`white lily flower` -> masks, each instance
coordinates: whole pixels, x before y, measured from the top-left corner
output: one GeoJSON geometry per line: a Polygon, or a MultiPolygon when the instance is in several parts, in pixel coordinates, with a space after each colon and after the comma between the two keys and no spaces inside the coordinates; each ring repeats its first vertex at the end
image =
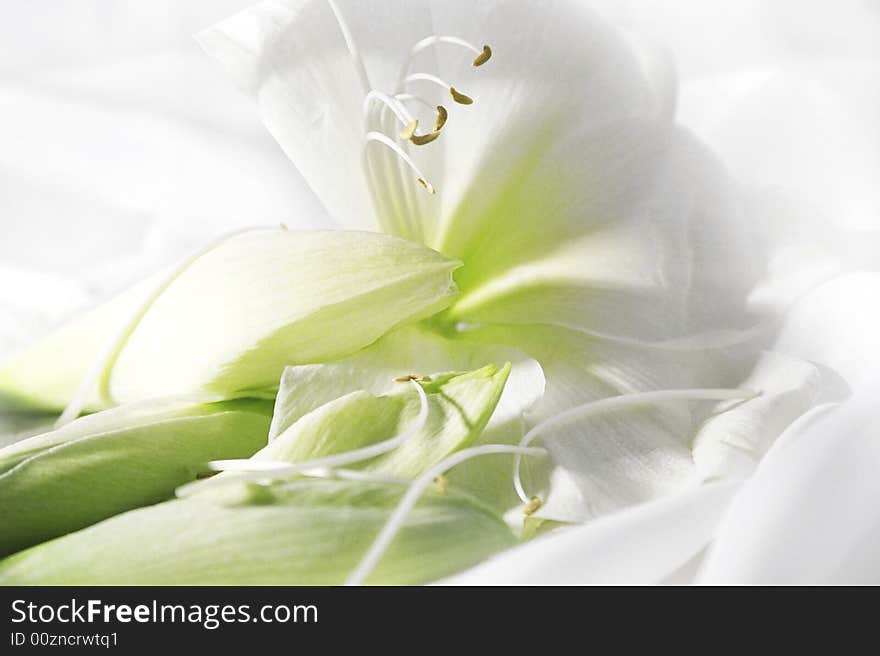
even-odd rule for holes
{"type": "MultiPolygon", "coordinates": [[[[307,414],[355,389],[380,394],[394,376],[414,371],[453,371],[512,360],[511,380],[479,445],[449,458],[450,480],[516,520],[591,522],[501,557],[460,581],[503,579],[533,553],[570,558],[603,552],[619,541],[664,535],[663,557],[636,576],[659,581],[705,547],[731,494],[787,426],[816,401],[818,373],[811,365],[765,352],[776,295],[756,293],[767,273],[769,251],[740,192],[714,156],[675,122],[676,81],[671,69],[651,48],[614,29],[577,2],[453,1],[290,0],[260,4],[200,34],[200,41],[256,100],[264,121],[336,225],[390,233],[407,241],[377,242],[383,267],[371,268],[372,254],[345,269],[355,287],[371,285],[383,292],[378,307],[337,291],[320,254],[307,246],[317,236],[305,232],[296,266],[283,263],[289,244],[261,242],[247,258],[246,285],[223,268],[224,254],[247,248],[240,243],[219,248],[183,271],[123,336],[101,377],[102,389],[126,400],[144,399],[169,370],[177,393],[207,389],[220,394],[268,393],[283,364],[298,364],[285,370],[270,438],[307,414]],[[250,316],[231,342],[218,333],[199,351],[200,327],[176,328],[179,308],[192,307],[219,324],[236,324],[234,310],[211,284],[220,281],[249,295],[250,316]],[[491,453],[533,455],[538,440],[551,456],[552,470],[518,468],[508,494],[485,493],[487,482],[510,481],[510,459],[464,463],[466,458],[491,453]],[[325,284],[339,308],[326,314],[319,290],[297,301],[298,315],[284,312],[295,280],[325,284]],[[409,252],[431,275],[414,281],[399,253],[409,252]],[[277,293],[266,310],[257,291],[268,270],[277,293]],[[152,372],[154,347],[168,343],[161,372],[152,372]],[[353,335],[342,334],[348,306],[355,309],[353,335]],[[693,531],[669,534],[668,524],[688,520],[693,531]],[[375,279],[356,280],[358,267],[369,267],[375,279]],[[396,271],[397,286],[381,284],[386,271],[396,271]],[[717,476],[735,480],[701,486],[717,476]]],[[[619,579],[620,565],[591,570],[576,559],[580,581],[619,579]]],[[[333,262],[347,264],[345,246],[366,238],[353,232],[330,238],[333,262]]],[[[563,580],[566,573],[539,568],[522,572],[522,580],[563,580]]],[[[402,520],[398,507],[381,533],[385,548],[402,520]]],[[[41,378],[31,378],[26,397],[39,399],[41,378]]],[[[381,555],[374,544],[366,561],[376,563],[381,555]]],[[[53,404],[70,391],[55,386],[53,404]]]]}
{"type": "MultiPolygon", "coordinates": [[[[568,489],[559,505],[550,503],[537,514],[553,519],[580,520],[698,483],[703,478],[689,450],[700,420],[713,412],[688,402],[750,397],[756,390],[717,392],[717,388],[735,386],[749,376],[761,327],[747,296],[763,278],[764,244],[755,235],[739,193],[713,157],[674,123],[675,79],[671,71],[577,2],[522,3],[289,1],[259,4],[198,35],[201,43],[256,100],[264,122],[335,220],[345,226],[382,230],[424,243],[464,263],[454,278],[462,293],[443,314],[433,320],[423,342],[429,350],[471,349],[468,342],[514,346],[540,362],[547,380],[546,394],[529,417],[533,425],[575,406],[610,396],[671,388],[683,389],[667,401],[636,403],[625,413],[599,414],[600,428],[584,420],[565,427],[566,436],[543,436],[558,463],[556,490],[568,489]]],[[[767,444],[810,400],[809,392],[767,432],[767,444]]],[[[420,352],[406,348],[390,362],[418,370],[420,352]]],[[[349,384],[372,389],[377,376],[363,373],[349,384]]],[[[363,356],[356,356],[347,370],[364,371],[363,356]]],[[[303,371],[311,385],[315,373],[303,371]]]]}

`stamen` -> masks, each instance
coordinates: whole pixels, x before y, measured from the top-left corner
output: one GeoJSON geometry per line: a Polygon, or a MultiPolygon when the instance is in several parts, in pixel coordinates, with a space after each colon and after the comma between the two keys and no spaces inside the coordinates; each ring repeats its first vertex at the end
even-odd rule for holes
{"type": "MultiPolygon", "coordinates": [[[[365,98],[363,105],[364,113],[368,117],[373,103],[377,102],[382,104],[384,108],[390,109],[401,124],[405,126],[399,134],[400,138],[406,141],[410,141],[416,145],[424,145],[433,141],[439,136],[438,132],[440,128],[435,127],[435,132],[424,135],[416,135],[419,122],[405,107],[400,100],[378,91],[372,90],[365,98]]],[[[446,121],[446,110],[442,106],[437,108],[438,115],[435,124],[441,127],[446,121]]]]}
{"type": "Polygon", "coordinates": [[[365,116],[368,116],[373,103],[378,102],[391,110],[402,125],[407,125],[416,119],[413,116],[399,100],[384,93],[372,89],[365,97],[363,104],[363,109],[365,116]]]}
{"type": "Polygon", "coordinates": [[[402,150],[397,144],[382,133],[371,131],[365,135],[366,142],[378,142],[390,149],[416,174],[418,182],[431,194],[435,193],[434,187],[428,181],[426,177],[412,160],[407,153],[402,150]]]}
{"type": "Polygon", "coordinates": [[[439,132],[445,125],[447,121],[448,117],[448,113],[445,107],[441,105],[436,107],[437,115],[435,120],[434,131],[439,132]]]}
{"type": "Polygon", "coordinates": [[[470,105],[474,103],[473,99],[466,95],[460,92],[451,86],[449,90],[452,97],[457,103],[465,105],[470,105]]]}
{"type": "Polygon", "coordinates": [[[435,491],[440,495],[444,496],[447,494],[449,486],[449,481],[442,473],[435,478],[433,482],[435,491]]]}
{"type": "Polygon", "coordinates": [[[418,126],[418,119],[413,119],[399,134],[400,138],[406,141],[411,139],[415,136],[415,132],[418,126]]]}
{"type": "MultiPolygon", "coordinates": [[[[386,125],[384,111],[391,108],[403,127],[398,134],[400,138],[417,146],[427,145],[437,140],[448,119],[448,111],[441,105],[437,106],[433,132],[417,135],[418,122],[405,107],[404,102],[415,101],[430,109],[430,104],[420,96],[410,93],[404,93],[406,85],[416,81],[428,81],[448,91],[455,103],[469,106],[475,102],[472,98],[435,75],[428,73],[409,74],[414,57],[425,49],[443,43],[456,45],[472,52],[475,56],[472,62],[474,67],[484,65],[492,56],[492,50],[487,44],[480,48],[458,37],[433,35],[419,41],[412,47],[401,68],[394,94],[389,96],[376,91],[367,92],[365,101],[366,141],[378,141],[393,150],[400,160],[417,174],[417,181],[432,195],[437,191],[402,148],[393,146],[391,140],[381,132],[389,132],[386,125]],[[369,115],[369,105],[374,101],[381,102],[384,106],[377,117],[369,115]],[[379,127],[376,132],[371,131],[376,124],[377,118],[379,127]]],[[[421,228],[412,225],[411,218],[419,208],[420,201],[414,198],[408,187],[404,185],[402,199],[395,194],[400,167],[388,166],[388,157],[378,160],[385,169],[385,189],[383,198],[379,182],[381,172],[374,170],[377,161],[368,158],[365,147],[363,155],[363,164],[370,186],[377,212],[381,214],[387,214],[402,234],[421,232],[421,228]]],[[[352,56],[363,63],[348,29],[338,9],[334,5],[334,11],[352,56]]]]}
{"type": "MultiPolygon", "coordinates": [[[[257,472],[266,473],[270,477],[276,473],[285,471],[290,467],[289,463],[278,461],[258,461],[249,459],[212,460],[206,464],[206,471],[198,474],[197,478],[205,478],[215,475],[220,472],[257,472]]],[[[390,476],[378,473],[340,468],[317,467],[301,471],[301,475],[312,478],[335,478],[347,480],[386,483],[409,484],[411,479],[390,476]]]]}
{"type": "Polygon", "coordinates": [[[526,505],[523,509],[523,514],[526,516],[531,516],[535,512],[541,507],[542,503],[541,499],[537,496],[533,496],[526,505]]]}
{"type": "Polygon", "coordinates": [[[420,381],[425,377],[420,374],[413,373],[404,375],[393,378],[393,382],[401,382],[420,381]]]}
{"type": "Polygon", "coordinates": [[[546,449],[497,444],[490,444],[466,449],[451,455],[424,472],[414,480],[391,515],[375,540],[358,565],[348,577],[345,585],[359,585],[367,578],[378,563],[404,524],[406,517],[415,506],[419,498],[434,481],[437,477],[458,464],[477,457],[494,454],[516,454],[520,456],[533,456],[546,455],[546,449]]]}
{"type": "Polygon", "coordinates": [[[480,54],[473,60],[472,64],[474,67],[478,67],[484,64],[489,61],[492,55],[492,51],[489,45],[484,45],[480,54]]]}
{"type": "MultiPolygon", "coordinates": [[[[519,446],[526,447],[545,433],[574,420],[580,420],[589,415],[646,403],[657,403],[676,400],[714,400],[718,401],[729,400],[747,400],[759,395],[755,392],[739,389],[691,389],[663,390],[619,395],[590,402],[574,407],[540,423],[530,430],[521,440],[519,446]]],[[[533,501],[526,493],[522,485],[520,470],[523,457],[516,455],[514,462],[514,486],[518,495],[523,503],[529,504],[533,501]]]]}
{"type": "Polygon", "coordinates": [[[207,463],[207,469],[242,473],[238,475],[223,476],[188,483],[177,488],[175,493],[178,498],[185,498],[199,491],[231,484],[289,477],[316,470],[336,468],[370,459],[398,448],[419,434],[426,424],[429,408],[427,396],[420,384],[414,380],[411,383],[419,396],[420,410],[412,425],[403,432],[389,439],[361,448],[294,464],[272,461],[263,461],[251,459],[225,460],[218,460],[207,463]]]}
{"type": "Polygon", "coordinates": [[[412,135],[409,140],[415,145],[419,146],[428,144],[432,142],[437,139],[440,135],[440,131],[439,130],[423,135],[412,135]]]}
{"type": "MultiPolygon", "coordinates": [[[[453,36],[446,36],[432,35],[421,40],[412,47],[409,54],[410,58],[414,57],[423,50],[441,43],[452,44],[457,45],[469,50],[475,54],[480,55],[483,51],[473,44],[463,39],[453,36]]],[[[484,51],[489,46],[483,46],[484,51]]]]}
{"type": "Polygon", "coordinates": [[[421,40],[412,47],[404,65],[404,69],[401,78],[407,72],[412,61],[418,54],[428,48],[433,47],[439,44],[451,44],[459,46],[477,55],[472,62],[473,67],[478,67],[488,62],[492,55],[492,51],[489,45],[484,45],[480,48],[473,44],[463,39],[453,36],[446,36],[432,35],[421,40]]]}
{"type": "Polygon", "coordinates": [[[404,83],[407,84],[418,81],[426,81],[437,85],[449,91],[455,102],[467,105],[474,103],[473,99],[457,90],[448,83],[433,74],[425,73],[415,73],[404,77],[404,83]]]}
{"type": "Polygon", "coordinates": [[[386,475],[379,473],[365,471],[346,469],[319,468],[302,472],[303,476],[314,478],[333,478],[344,480],[406,485],[410,483],[411,479],[386,475]]]}

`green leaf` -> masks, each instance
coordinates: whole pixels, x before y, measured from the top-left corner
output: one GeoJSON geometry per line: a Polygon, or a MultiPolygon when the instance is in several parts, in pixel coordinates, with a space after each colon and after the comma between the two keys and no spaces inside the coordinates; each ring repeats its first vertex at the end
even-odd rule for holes
{"type": "MultiPolygon", "coordinates": [[[[449,454],[470,444],[479,437],[496,407],[511,368],[509,363],[500,369],[492,364],[471,372],[433,375],[421,383],[428,399],[429,412],[426,423],[420,433],[396,449],[354,467],[398,477],[414,477],[449,454]]],[[[401,383],[389,394],[377,396],[365,391],[353,392],[323,405],[302,417],[255,455],[255,459],[296,463],[356,449],[386,440],[406,430],[419,414],[420,400],[411,383],[401,383]]]]}
{"type": "MultiPolygon", "coordinates": [[[[0,561],[0,582],[7,585],[61,584],[190,585],[291,585],[340,584],[355,566],[391,513],[406,488],[398,484],[321,480],[301,480],[269,486],[237,485],[235,490],[215,491],[130,512],[0,561]]],[[[514,544],[514,536],[498,517],[467,496],[451,493],[444,496],[429,493],[420,502],[367,582],[375,584],[416,584],[434,580],[460,570],[514,544]]]]}
{"type": "Polygon", "coordinates": [[[265,444],[269,422],[270,402],[245,400],[216,403],[196,403],[180,400],[165,400],[124,406],[82,418],[60,429],[17,442],[0,450],[0,553],[10,553],[45,540],[79,529],[121,512],[168,499],[176,487],[195,478],[207,460],[248,457],[265,444]]]}
{"type": "MultiPolygon", "coordinates": [[[[394,327],[430,316],[447,307],[456,292],[451,273],[460,264],[423,246],[385,235],[364,232],[279,230],[241,236],[222,243],[187,266],[154,301],[127,339],[101,381],[102,397],[90,400],[93,407],[141,400],[155,396],[157,389],[170,396],[206,391],[229,397],[272,394],[286,365],[320,362],[342,357],[367,346],[394,327]]],[[[111,337],[137,313],[141,289],[98,309],[21,353],[0,369],[0,394],[8,405],[16,403],[44,408],[60,408],[67,402],[101,352],[112,342],[111,337]]]]}

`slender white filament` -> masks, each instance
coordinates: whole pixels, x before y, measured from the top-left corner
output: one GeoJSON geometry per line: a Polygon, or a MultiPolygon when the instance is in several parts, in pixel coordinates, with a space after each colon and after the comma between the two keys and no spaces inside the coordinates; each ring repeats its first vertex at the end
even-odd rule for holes
{"type": "Polygon", "coordinates": [[[396,449],[420,434],[426,423],[429,411],[428,399],[421,385],[415,381],[410,381],[419,396],[420,408],[417,417],[406,430],[386,440],[361,448],[293,464],[253,459],[225,460],[210,461],[207,468],[217,471],[225,471],[236,472],[236,475],[214,478],[188,483],[176,489],[176,496],[183,498],[196,492],[219,486],[248,482],[255,482],[288,477],[318,470],[329,470],[364,461],[396,449]]]}
{"type": "MultiPolygon", "coordinates": [[[[721,389],[706,388],[702,389],[686,389],[664,390],[618,395],[590,402],[574,407],[544,421],[532,428],[520,441],[520,446],[525,447],[549,431],[557,429],[570,422],[582,419],[590,415],[647,403],[659,403],[678,400],[746,400],[756,396],[756,392],[739,389],[721,389]]],[[[516,456],[514,462],[514,486],[520,499],[526,503],[530,500],[523,487],[520,474],[522,457],[516,456]]]]}
{"type": "Polygon", "coordinates": [[[327,0],[328,5],[333,13],[345,42],[351,58],[359,77],[364,93],[368,93],[372,86],[362,58],[352,33],[342,12],[339,8],[335,0],[327,0]]]}
{"type": "MultiPolygon", "coordinates": [[[[316,467],[298,472],[302,476],[314,478],[334,478],[344,480],[399,484],[410,484],[412,479],[390,476],[379,473],[340,468],[322,467],[316,467]]],[[[242,472],[264,472],[269,474],[286,471],[291,463],[280,461],[240,459],[233,460],[216,460],[208,463],[208,469],[213,471],[242,472]]]]}
{"type": "Polygon", "coordinates": [[[462,450],[446,458],[415,479],[360,562],[346,580],[346,585],[359,585],[367,578],[385,553],[404,523],[407,515],[415,506],[421,496],[437,477],[458,464],[477,457],[494,454],[515,454],[521,457],[525,455],[537,456],[546,454],[546,450],[541,448],[527,447],[497,444],[490,444],[462,450]]]}
{"type": "Polygon", "coordinates": [[[384,93],[375,90],[371,90],[364,99],[363,108],[366,119],[369,116],[373,103],[379,102],[385,107],[391,110],[402,125],[407,125],[414,120],[413,116],[399,100],[384,93]]]}
{"type": "Polygon", "coordinates": [[[149,310],[158,299],[182,273],[186,271],[193,263],[219,246],[233,238],[248,233],[279,230],[277,226],[259,226],[237,230],[220,236],[184,259],[153,287],[149,291],[135,310],[110,339],[82,381],[68,404],[54,425],[59,428],[78,418],[83,411],[92,393],[97,389],[103,398],[108,395],[104,388],[108,375],[126,342],[149,310]]]}
{"type": "Polygon", "coordinates": [[[414,57],[423,50],[441,43],[457,45],[469,50],[478,56],[482,53],[482,49],[463,39],[453,36],[442,36],[434,35],[425,38],[416,43],[411,49],[409,55],[410,58],[414,57]]]}
{"type": "Polygon", "coordinates": [[[399,75],[398,82],[398,88],[402,88],[405,83],[405,78],[416,56],[423,51],[439,44],[450,44],[459,46],[466,49],[477,55],[483,53],[482,49],[463,39],[452,36],[448,36],[432,35],[421,40],[412,46],[408,55],[404,62],[399,75]]]}
{"type": "Polygon", "coordinates": [[[430,190],[432,189],[426,177],[407,153],[396,143],[384,134],[379,132],[372,131],[365,134],[365,142],[375,142],[380,143],[390,149],[415,173],[419,180],[423,180],[430,190]]]}
{"type": "Polygon", "coordinates": [[[333,478],[344,480],[370,482],[388,484],[409,485],[412,479],[390,476],[374,472],[346,469],[343,468],[337,469],[320,468],[303,472],[303,476],[318,478],[333,478]]]}
{"type": "Polygon", "coordinates": [[[429,73],[414,73],[406,76],[404,79],[404,85],[407,85],[413,82],[420,81],[427,81],[437,85],[448,91],[452,88],[450,84],[437,76],[429,73]]]}
{"type": "MultiPolygon", "coordinates": [[[[363,166],[370,182],[371,190],[377,211],[381,215],[394,217],[400,235],[414,239],[414,225],[410,222],[416,214],[415,208],[419,202],[414,198],[412,184],[403,184],[404,169],[409,165],[396,158],[390,161],[388,157],[379,157],[378,164],[384,172],[380,177],[384,187],[384,193],[379,192],[377,187],[379,183],[367,155],[365,142],[363,166]]],[[[379,134],[384,134],[386,111],[390,109],[401,125],[409,127],[416,119],[401,101],[384,93],[374,90],[366,96],[363,106],[366,131],[376,127],[379,134]],[[379,113],[374,113],[374,106],[380,105],[379,113]]],[[[432,189],[425,179],[425,187],[432,189]]],[[[406,146],[397,146],[402,151],[406,146]]]]}

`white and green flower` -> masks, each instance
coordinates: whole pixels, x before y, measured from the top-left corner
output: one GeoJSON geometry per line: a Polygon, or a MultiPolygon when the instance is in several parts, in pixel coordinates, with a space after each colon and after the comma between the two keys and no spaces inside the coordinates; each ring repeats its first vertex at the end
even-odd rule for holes
{"type": "MultiPolygon", "coordinates": [[[[264,122],[323,205],[332,231],[269,229],[214,243],[177,267],[36,343],[0,369],[0,399],[10,406],[65,411],[63,418],[169,395],[197,395],[211,402],[276,398],[267,446],[251,458],[210,454],[211,468],[233,470],[177,491],[184,498],[123,514],[3,561],[0,575],[14,581],[211,583],[420,582],[451,575],[514,543],[512,528],[524,537],[561,523],[591,523],[542,538],[510,556],[590,543],[632,517],[700,525],[646,576],[660,579],[704,547],[731,492],[786,427],[813,404],[820,383],[813,365],[764,352],[774,319],[760,294],[771,246],[760,239],[738,189],[711,154],[675,122],[676,79],[664,59],[574,2],[289,0],[263,3],[200,34],[199,41],[255,99],[264,122]],[[138,552],[138,543],[154,534],[164,552],[138,552]],[[418,500],[432,483],[440,488],[418,500]]],[[[75,467],[57,472],[61,487],[83,474],[75,467]]],[[[163,473],[174,459],[148,463],[163,473]]],[[[291,216],[290,227],[316,220],[291,216]]]]}

